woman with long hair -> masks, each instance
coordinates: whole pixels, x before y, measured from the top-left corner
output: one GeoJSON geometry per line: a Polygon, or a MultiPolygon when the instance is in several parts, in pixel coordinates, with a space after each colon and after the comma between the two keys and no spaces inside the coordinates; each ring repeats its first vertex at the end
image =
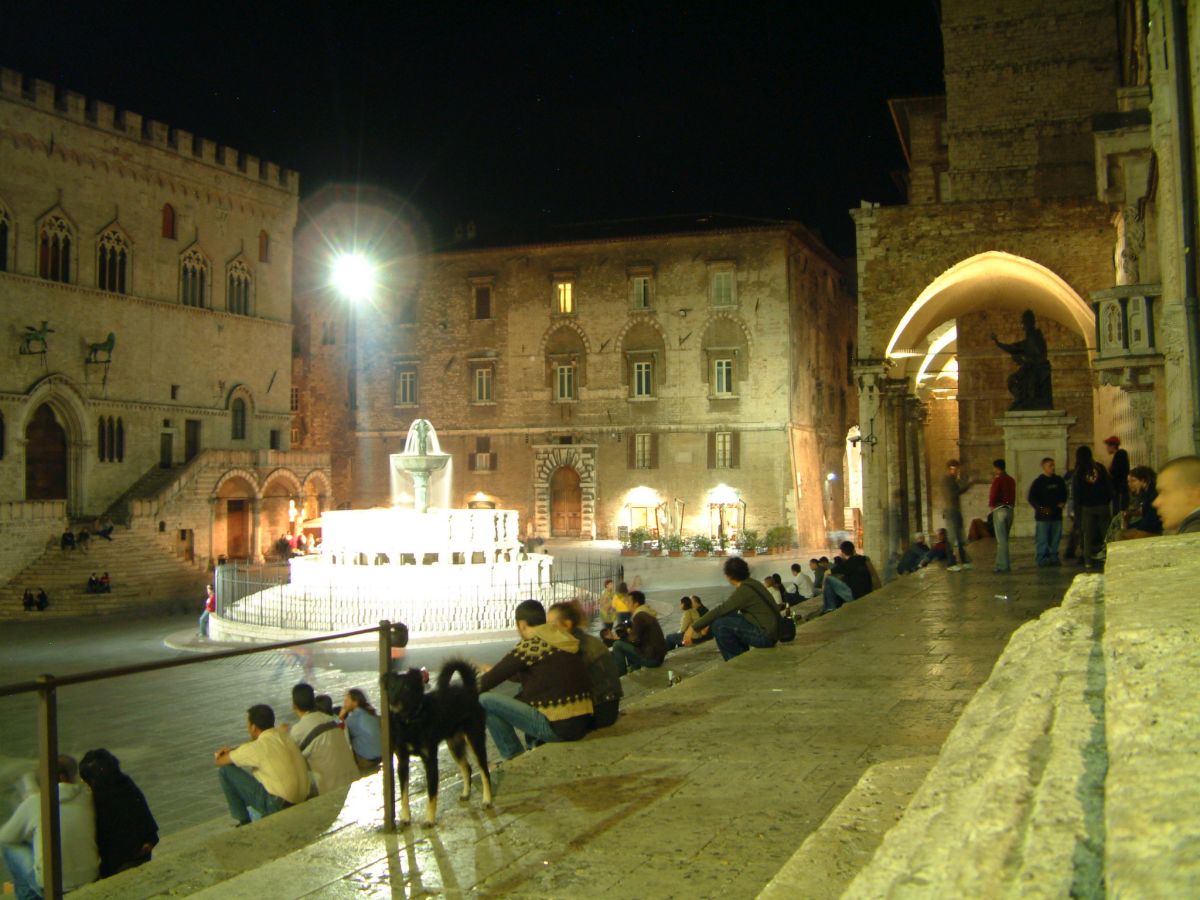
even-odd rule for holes
{"type": "Polygon", "coordinates": [[[379,714],[371,704],[363,691],[357,688],[351,688],[346,693],[339,715],[347,731],[359,770],[365,774],[372,771],[379,766],[382,756],[380,723],[379,714]]]}

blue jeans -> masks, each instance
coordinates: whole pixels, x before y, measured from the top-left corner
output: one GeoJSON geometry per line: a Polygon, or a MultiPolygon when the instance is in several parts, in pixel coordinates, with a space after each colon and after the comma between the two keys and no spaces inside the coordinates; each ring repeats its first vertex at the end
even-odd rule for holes
{"type": "Polygon", "coordinates": [[[966,539],[963,516],[961,510],[947,509],[942,512],[947,525],[948,543],[951,547],[957,544],[959,561],[964,564],[970,563],[965,547],[966,539]]]}
{"type": "Polygon", "coordinates": [[[1035,534],[1036,560],[1037,564],[1042,566],[1055,564],[1059,562],[1059,547],[1063,529],[1063,523],[1061,519],[1055,520],[1037,521],[1035,534]]]}
{"type": "Polygon", "coordinates": [[[268,793],[263,785],[250,772],[235,765],[231,764],[218,768],[218,778],[231,814],[236,821],[243,824],[279,811],[290,805],[280,798],[268,793]]]}
{"type": "Polygon", "coordinates": [[[712,622],[711,628],[719,651],[725,661],[748,651],[751,647],[760,648],[770,648],[775,644],[757,626],[739,614],[733,613],[718,618],[712,622]]]}
{"type": "Polygon", "coordinates": [[[210,614],[207,610],[204,610],[199,617],[198,622],[198,634],[203,637],[208,637],[208,626],[210,614]]]}
{"type": "Polygon", "coordinates": [[[1013,509],[1008,506],[1000,506],[993,509],[992,514],[993,525],[996,533],[997,551],[995,566],[996,571],[1006,572],[1010,569],[1009,546],[1009,538],[1013,517],[1013,509]]]}
{"type": "Polygon", "coordinates": [[[827,575],[824,581],[823,592],[823,612],[832,611],[849,602],[854,600],[852,590],[842,579],[832,575],[827,575]]]}
{"type": "Polygon", "coordinates": [[[511,759],[526,749],[516,733],[518,729],[537,742],[556,742],[560,739],[545,716],[531,706],[514,698],[488,691],[480,695],[479,699],[487,714],[486,722],[488,731],[500,752],[502,759],[511,759]]]}
{"type": "Polygon", "coordinates": [[[34,858],[30,845],[5,845],[1,848],[4,861],[11,876],[17,900],[42,900],[43,892],[38,883],[34,869],[34,858]]]}
{"type": "Polygon", "coordinates": [[[643,656],[632,643],[618,639],[613,645],[611,651],[616,661],[619,675],[624,676],[629,671],[634,671],[642,667],[654,668],[661,666],[662,662],[651,660],[643,656]]]}

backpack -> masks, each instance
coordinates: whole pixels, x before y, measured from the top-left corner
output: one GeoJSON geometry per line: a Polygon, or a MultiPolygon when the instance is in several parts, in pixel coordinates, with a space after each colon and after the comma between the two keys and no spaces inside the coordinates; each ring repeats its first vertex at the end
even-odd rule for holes
{"type": "Polygon", "coordinates": [[[792,619],[784,617],[776,607],[773,599],[770,594],[764,590],[756,591],[775,617],[777,626],[777,642],[785,643],[793,641],[796,636],[796,626],[792,619]]]}

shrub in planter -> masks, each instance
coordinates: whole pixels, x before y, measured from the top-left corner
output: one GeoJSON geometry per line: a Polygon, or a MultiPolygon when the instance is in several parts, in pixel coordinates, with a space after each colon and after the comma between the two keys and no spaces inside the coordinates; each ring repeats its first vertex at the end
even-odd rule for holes
{"type": "Polygon", "coordinates": [[[664,547],[670,556],[676,557],[681,555],[684,548],[684,541],[681,535],[670,535],[661,542],[664,547]]]}
{"type": "Polygon", "coordinates": [[[713,549],[713,543],[711,539],[704,535],[698,535],[692,539],[692,544],[694,555],[699,556],[707,556],[713,549]]]}
{"type": "Polygon", "coordinates": [[[650,540],[651,535],[648,529],[642,528],[635,528],[629,534],[629,542],[630,548],[636,552],[639,552],[646,548],[643,546],[650,540]]]}
{"type": "Polygon", "coordinates": [[[757,554],[758,540],[758,532],[751,530],[744,530],[739,537],[737,544],[739,550],[743,556],[751,556],[757,554]]]}
{"type": "Polygon", "coordinates": [[[784,552],[793,546],[794,533],[791,526],[782,525],[773,527],[769,529],[765,537],[765,545],[771,552],[778,553],[784,552]]]}

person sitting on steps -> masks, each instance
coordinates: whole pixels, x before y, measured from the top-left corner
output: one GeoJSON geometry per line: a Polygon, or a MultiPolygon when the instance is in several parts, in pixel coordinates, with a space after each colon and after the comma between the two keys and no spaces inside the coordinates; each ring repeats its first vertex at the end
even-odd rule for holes
{"type": "Polygon", "coordinates": [[[691,646],[698,635],[706,634],[711,630],[724,660],[729,660],[753,648],[772,648],[777,643],[779,618],[772,606],[771,596],[760,582],[750,578],[749,566],[743,558],[734,556],[724,560],[723,573],[734,589],[730,596],[716,608],[705,613],[685,631],[682,642],[684,646],[691,646]]]}

